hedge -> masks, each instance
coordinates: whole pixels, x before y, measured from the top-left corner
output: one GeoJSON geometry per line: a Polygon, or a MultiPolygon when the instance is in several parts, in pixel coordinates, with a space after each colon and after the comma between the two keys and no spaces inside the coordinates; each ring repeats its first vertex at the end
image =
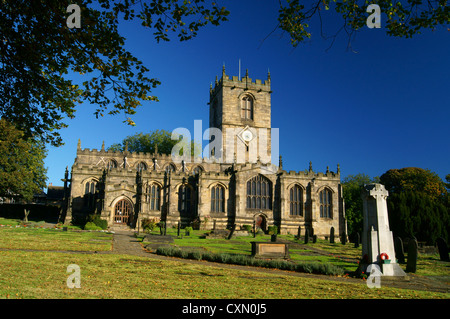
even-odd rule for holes
{"type": "Polygon", "coordinates": [[[273,259],[274,260],[257,259],[251,256],[239,255],[233,255],[224,253],[218,254],[209,252],[191,251],[183,250],[176,247],[158,247],[155,254],[188,259],[202,260],[221,263],[270,268],[300,272],[309,273],[331,275],[344,275],[344,269],[338,266],[329,263],[309,262],[299,262],[295,263],[290,261],[273,259]]]}

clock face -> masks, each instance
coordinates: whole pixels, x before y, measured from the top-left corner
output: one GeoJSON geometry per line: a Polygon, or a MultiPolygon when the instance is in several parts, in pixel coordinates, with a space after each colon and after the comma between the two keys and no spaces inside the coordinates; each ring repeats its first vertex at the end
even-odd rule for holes
{"type": "Polygon", "coordinates": [[[242,133],[242,137],[244,141],[248,142],[252,140],[253,136],[252,132],[248,130],[247,130],[242,133]]]}

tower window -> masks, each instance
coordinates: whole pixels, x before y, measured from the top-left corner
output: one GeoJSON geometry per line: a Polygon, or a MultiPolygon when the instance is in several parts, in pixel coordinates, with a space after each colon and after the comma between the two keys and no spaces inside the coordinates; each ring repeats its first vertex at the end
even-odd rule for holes
{"type": "Polygon", "coordinates": [[[246,96],[243,97],[241,101],[241,118],[244,119],[249,120],[253,120],[253,101],[252,97],[246,95],[246,96]]]}
{"type": "Polygon", "coordinates": [[[90,209],[93,209],[95,205],[95,194],[97,189],[97,185],[96,181],[93,180],[88,182],[85,185],[84,204],[84,206],[90,209]]]}

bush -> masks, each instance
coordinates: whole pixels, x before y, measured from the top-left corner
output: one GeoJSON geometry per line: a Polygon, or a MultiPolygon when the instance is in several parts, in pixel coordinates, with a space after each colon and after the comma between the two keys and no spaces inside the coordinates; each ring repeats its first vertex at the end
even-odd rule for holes
{"type": "Polygon", "coordinates": [[[154,230],[158,225],[156,218],[151,218],[153,219],[148,218],[144,218],[143,220],[142,218],[142,227],[144,230],[145,231],[150,232],[154,230]]]}
{"type": "Polygon", "coordinates": [[[243,224],[245,225],[242,225],[242,228],[247,231],[250,232],[252,231],[252,226],[247,224],[243,224]]]}
{"type": "Polygon", "coordinates": [[[278,227],[275,225],[271,225],[273,226],[268,226],[268,234],[270,235],[274,235],[278,234],[278,227]]]}
{"type": "Polygon", "coordinates": [[[84,230],[101,230],[103,229],[95,224],[96,223],[91,222],[87,222],[84,227],[84,230]]]}
{"type": "Polygon", "coordinates": [[[96,214],[91,214],[93,215],[89,215],[87,219],[87,223],[92,223],[97,226],[102,230],[106,230],[108,226],[108,221],[103,219],[101,219],[100,215],[96,214]]]}
{"type": "Polygon", "coordinates": [[[309,273],[332,275],[343,275],[345,271],[341,267],[327,263],[310,262],[296,263],[284,260],[272,260],[256,259],[250,256],[242,255],[233,255],[224,253],[220,254],[211,253],[211,252],[188,251],[173,247],[158,247],[156,253],[160,255],[199,260],[203,260],[222,263],[270,268],[275,268],[285,270],[309,273]]]}

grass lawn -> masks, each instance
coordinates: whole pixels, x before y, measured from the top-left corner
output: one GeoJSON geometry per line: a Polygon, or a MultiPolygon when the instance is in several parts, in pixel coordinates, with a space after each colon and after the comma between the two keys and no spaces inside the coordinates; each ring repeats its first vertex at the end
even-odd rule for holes
{"type": "MultiPolygon", "coordinates": [[[[127,255],[111,254],[89,254],[62,252],[55,251],[106,251],[111,249],[111,235],[97,232],[67,232],[35,228],[2,228],[0,230],[0,248],[18,249],[20,250],[0,250],[0,298],[162,298],[219,298],[223,299],[234,298],[266,299],[291,298],[431,298],[450,298],[448,294],[383,287],[378,289],[371,289],[366,286],[364,281],[347,280],[337,281],[310,276],[302,277],[286,275],[270,271],[258,272],[237,269],[219,268],[176,260],[163,260],[127,255]],[[66,267],[71,264],[77,264],[81,271],[81,288],[68,289],[66,282],[69,275],[66,267]],[[24,251],[19,249],[31,249],[39,251],[24,251]]],[[[219,245],[211,242],[213,249],[219,249],[219,245]]],[[[230,246],[223,249],[234,248],[230,246]]]]}

